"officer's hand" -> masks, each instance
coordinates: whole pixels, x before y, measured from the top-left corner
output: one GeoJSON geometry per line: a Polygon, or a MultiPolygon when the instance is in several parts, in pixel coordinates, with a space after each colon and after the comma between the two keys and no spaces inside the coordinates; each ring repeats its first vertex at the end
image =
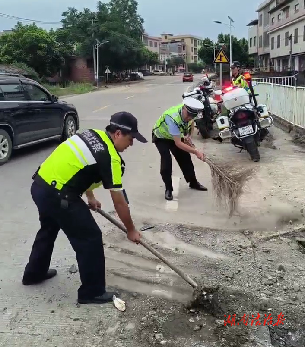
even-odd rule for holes
{"type": "Polygon", "coordinates": [[[95,198],[90,198],[92,199],[88,199],[88,202],[89,208],[93,210],[94,211],[95,211],[99,208],[101,208],[101,203],[95,198]]]}
{"type": "Polygon", "coordinates": [[[200,153],[197,149],[196,155],[198,159],[204,161],[205,160],[205,156],[201,151],[200,153]]]}
{"type": "Polygon", "coordinates": [[[129,240],[138,244],[140,240],[141,236],[140,232],[136,231],[138,230],[134,230],[132,231],[128,231],[127,236],[127,237],[129,240]]]}

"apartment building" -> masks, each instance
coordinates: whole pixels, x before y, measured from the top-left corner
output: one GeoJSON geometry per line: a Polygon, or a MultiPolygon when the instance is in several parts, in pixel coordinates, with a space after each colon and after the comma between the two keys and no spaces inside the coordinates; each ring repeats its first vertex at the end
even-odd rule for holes
{"type": "Polygon", "coordinates": [[[196,63],[200,62],[200,58],[198,56],[198,52],[201,47],[203,44],[203,38],[188,34],[184,35],[179,35],[167,34],[165,33],[161,35],[162,41],[163,42],[168,42],[173,41],[182,43],[181,44],[181,53],[179,53],[180,56],[184,58],[187,63],[196,63]]]}
{"type": "Polygon", "coordinates": [[[269,27],[270,17],[269,12],[270,4],[277,0],[266,0],[261,4],[257,10],[258,16],[257,38],[258,42],[257,41],[258,46],[257,51],[258,49],[258,65],[262,70],[269,71],[272,69],[270,58],[270,46],[269,27]]]}
{"type": "MultiPolygon", "coordinates": [[[[144,34],[142,36],[142,40],[145,46],[151,51],[158,54],[160,60],[160,47],[161,41],[162,41],[160,37],[156,37],[148,35],[145,31],[144,34]]],[[[151,71],[155,70],[159,70],[161,69],[161,65],[157,65],[153,66],[146,66],[142,68],[147,69],[151,71]]]]}
{"type": "Polygon", "coordinates": [[[249,27],[248,32],[248,47],[249,55],[254,58],[254,67],[259,67],[258,54],[258,19],[256,19],[252,21],[247,25],[249,27]]]}
{"type": "Polygon", "coordinates": [[[249,28],[249,54],[253,55],[260,68],[267,71],[274,70],[280,72],[290,70],[302,71],[305,70],[305,0],[265,0],[259,7],[257,11],[258,15],[257,26],[255,20],[248,24],[249,28]],[[253,43],[256,36],[256,45],[253,43]]]}
{"type": "Polygon", "coordinates": [[[286,71],[291,67],[292,70],[301,71],[305,70],[305,0],[283,0],[281,1],[273,1],[270,7],[269,13],[270,17],[270,25],[269,29],[270,41],[270,57],[273,63],[274,69],[277,71],[286,71]]]}

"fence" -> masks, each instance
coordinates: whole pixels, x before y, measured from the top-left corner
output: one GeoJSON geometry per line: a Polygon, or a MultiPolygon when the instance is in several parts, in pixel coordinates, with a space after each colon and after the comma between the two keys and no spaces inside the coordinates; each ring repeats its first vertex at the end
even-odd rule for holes
{"type": "Polygon", "coordinates": [[[297,75],[292,75],[294,76],[288,76],[270,77],[263,77],[253,78],[253,81],[260,83],[265,82],[263,83],[268,83],[281,85],[294,86],[296,87],[297,83],[297,75]]]}
{"type": "Polygon", "coordinates": [[[295,87],[287,85],[282,85],[264,82],[258,82],[255,87],[255,93],[260,94],[257,98],[259,103],[266,104],[270,112],[275,115],[287,121],[292,124],[305,128],[305,87],[295,87]]]}

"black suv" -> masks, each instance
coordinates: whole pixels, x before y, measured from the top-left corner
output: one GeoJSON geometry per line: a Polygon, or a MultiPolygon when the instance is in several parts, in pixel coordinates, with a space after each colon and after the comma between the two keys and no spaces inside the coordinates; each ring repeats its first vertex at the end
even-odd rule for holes
{"type": "Polygon", "coordinates": [[[57,97],[51,94],[37,82],[19,75],[0,73],[0,166],[6,163],[10,158],[13,150],[50,140],[58,139],[63,140],[75,134],[79,127],[79,121],[78,114],[74,106],[63,101],[59,101],[57,97]]]}

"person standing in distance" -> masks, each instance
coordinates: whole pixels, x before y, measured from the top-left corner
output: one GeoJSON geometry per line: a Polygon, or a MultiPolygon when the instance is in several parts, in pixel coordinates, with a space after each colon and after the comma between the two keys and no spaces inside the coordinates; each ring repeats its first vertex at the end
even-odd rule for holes
{"type": "Polygon", "coordinates": [[[64,231],[75,252],[82,284],[78,290],[78,303],[83,304],[111,302],[115,293],[106,291],[105,274],[105,261],[102,234],[98,225],[90,212],[89,207],[93,210],[101,207],[101,203],[95,198],[93,190],[101,185],[110,192],[116,212],[128,231],[127,238],[138,244],[141,236],[136,229],[132,220],[122,184],[122,177],[124,173],[125,164],[119,153],[132,146],[134,138],[143,143],[148,142],[138,131],[137,119],[131,114],[127,112],[120,112],[113,115],[105,131],[93,129],[88,129],[73,136],[58,146],[41,165],[33,176],[34,181],[31,188],[32,197],[38,209],[41,227],[37,234],[28,263],[25,269],[22,282],[25,286],[36,284],[56,276],[57,271],[49,268],[55,240],[60,229],[64,231]],[[81,197],[84,192],[87,196],[88,206],[81,197]]]}
{"type": "Polygon", "coordinates": [[[204,160],[204,155],[196,149],[187,144],[189,141],[190,124],[198,114],[199,111],[203,110],[203,104],[198,100],[191,97],[188,97],[183,100],[183,103],[172,107],[165,111],[155,124],[153,128],[152,139],[160,154],[161,158],[161,164],[160,173],[165,185],[165,200],[173,200],[172,171],[172,160],[171,153],[173,154],[182,172],[187,183],[189,183],[189,187],[196,190],[207,191],[207,188],[200,184],[197,180],[190,153],[197,155],[197,159],[204,160]]]}

